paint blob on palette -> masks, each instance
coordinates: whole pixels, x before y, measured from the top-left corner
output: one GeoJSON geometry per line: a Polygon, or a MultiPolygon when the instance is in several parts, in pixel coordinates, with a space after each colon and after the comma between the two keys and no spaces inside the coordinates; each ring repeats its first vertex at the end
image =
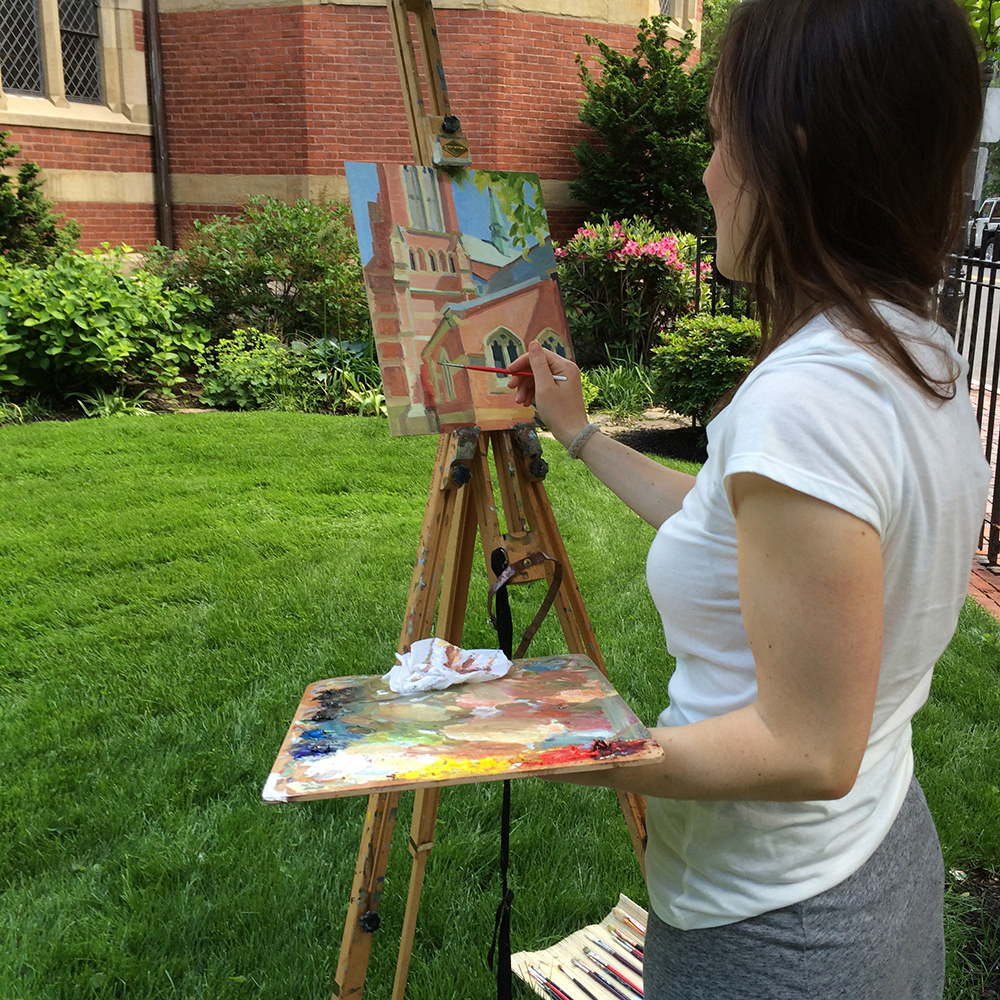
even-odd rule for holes
{"type": "Polygon", "coordinates": [[[380,676],[352,676],[316,682],[307,689],[264,788],[263,798],[270,802],[315,799],[430,786],[486,781],[544,772],[557,773],[582,768],[618,766],[661,758],[663,751],[594,664],[581,653],[519,661],[503,679],[404,696],[393,693],[380,676]]]}

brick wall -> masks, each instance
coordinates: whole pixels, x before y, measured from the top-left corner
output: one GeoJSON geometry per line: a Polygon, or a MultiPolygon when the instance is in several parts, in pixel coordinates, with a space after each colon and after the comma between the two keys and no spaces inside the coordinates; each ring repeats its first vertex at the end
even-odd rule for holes
{"type": "Polygon", "coordinates": [[[199,11],[161,15],[164,79],[172,173],[307,174],[307,113],[306,70],[303,8],[284,7],[217,11],[199,11]]]}
{"type": "Polygon", "coordinates": [[[175,205],[172,216],[175,235],[178,241],[182,241],[191,231],[193,221],[198,220],[204,222],[208,222],[218,215],[236,216],[240,214],[240,208],[230,205],[175,205]]]}
{"type": "Polygon", "coordinates": [[[152,204],[114,204],[94,202],[59,202],[54,209],[79,222],[83,230],[80,242],[82,248],[91,248],[106,242],[116,245],[126,243],[137,249],[142,249],[154,243],[156,238],[155,210],[152,204]]]}
{"type": "MultiPolygon", "coordinates": [[[[171,166],[175,174],[342,176],[344,159],[405,162],[413,159],[387,13],[383,8],[331,4],[306,7],[269,7],[162,14],[161,23],[171,166]]],[[[489,10],[437,10],[436,15],[453,111],[461,117],[476,166],[535,171],[545,179],[569,180],[577,173],[572,148],[590,131],[575,118],[581,91],[575,53],[589,53],[583,35],[588,32],[625,51],[635,44],[635,28],[556,17],[489,10]]],[[[49,169],[151,172],[151,142],[143,136],[32,127],[12,127],[13,138],[22,148],[22,155],[49,169]]],[[[61,209],[84,223],[84,244],[124,240],[138,246],[151,240],[153,206],[113,206],[82,202],[61,209]]],[[[174,226],[182,233],[193,219],[234,211],[230,205],[177,205],[174,226]]],[[[583,218],[579,210],[551,209],[550,225],[557,238],[566,238],[583,218]]],[[[136,19],[137,45],[143,45],[141,17],[136,19]]]]}
{"type": "Polygon", "coordinates": [[[58,169],[112,171],[125,173],[152,172],[151,145],[149,137],[109,133],[10,125],[1,128],[11,133],[11,140],[21,147],[20,159],[33,160],[44,168],[58,169]]]}
{"type": "MultiPolygon", "coordinates": [[[[384,9],[331,4],[301,8],[268,8],[164,14],[162,21],[165,84],[173,168],[178,173],[221,173],[342,174],[344,159],[403,162],[413,159],[387,14],[384,9]]],[[[546,178],[569,179],[576,174],[571,147],[589,132],[575,117],[581,92],[574,55],[587,49],[583,36],[588,32],[626,50],[635,44],[635,28],[538,15],[478,10],[442,10],[435,12],[453,109],[461,118],[477,164],[496,168],[535,170],[546,178]]]]}

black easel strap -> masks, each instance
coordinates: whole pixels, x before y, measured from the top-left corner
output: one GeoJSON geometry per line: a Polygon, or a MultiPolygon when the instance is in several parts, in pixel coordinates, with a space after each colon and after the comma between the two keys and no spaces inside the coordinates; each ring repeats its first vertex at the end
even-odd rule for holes
{"type": "MultiPolygon", "coordinates": [[[[495,955],[499,955],[497,970],[497,1000],[512,1000],[512,981],[510,931],[511,906],[514,894],[508,884],[511,784],[508,779],[504,783],[501,823],[500,865],[501,869],[502,891],[501,901],[497,908],[492,942],[488,955],[488,964],[492,971],[495,955]]],[[[497,548],[490,555],[491,568],[498,581],[491,587],[488,601],[491,621],[496,629],[500,648],[508,658],[512,658],[513,629],[511,611],[505,583],[513,576],[504,548],[497,548]],[[492,613],[492,602],[496,594],[496,617],[492,613]]]]}
{"type": "Polygon", "coordinates": [[[493,940],[488,955],[488,965],[493,970],[494,955],[498,955],[497,976],[497,1000],[512,1000],[512,979],[510,929],[511,908],[514,894],[508,883],[511,790],[509,780],[504,780],[501,826],[501,862],[502,896],[496,912],[493,940]]]}
{"type": "MultiPolygon", "coordinates": [[[[526,630],[516,651],[512,654],[504,650],[510,658],[517,659],[523,656],[531,641],[551,607],[561,585],[563,574],[562,564],[552,556],[542,552],[533,552],[521,560],[504,568],[489,589],[487,605],[488,618],[500,633],[499,616],[495,617],[493,610],[493,597],[497,595],[499,613],[499,601],[505,597],[503,590],[514,575],[542,562],[551,561],[555,568],[547,593],[538,612],[526,630]]],[[[495,550],[494,555],[500,550],[495,550]]]]}

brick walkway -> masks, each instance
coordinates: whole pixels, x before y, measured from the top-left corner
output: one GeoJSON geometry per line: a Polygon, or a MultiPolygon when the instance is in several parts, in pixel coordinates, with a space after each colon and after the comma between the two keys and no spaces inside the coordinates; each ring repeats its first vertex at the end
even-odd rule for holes
{"type": "MultiPolygon", "coordinates": [[[[980,552],[975,558],[969,585],[968,594],[976,599],[979,604],[1000,620],[1000,577],[992,572],[986,567],[986,556],[980,552]]],[[[992,447],[988,447],[987,428],[983,427],[981,434],[984,450],[989,452],[994,478],[997,470],[997,460],[1000,441],[1000,425],[994,427],[992,447]]],[[[971,394],[973,408],[976,408],[978,397],[978,385],[974,383],[971,394]]],[[[984,418],[990,404],[990,393],[988,389],[984,393],[984,418]]]]}
{"type": "Polygon", "coordinates": [[[1000,620],[1000,577],[989,570],[985,564],[985,556],[977,556],[974,562],[968,590],[968,594],[976,599],[979,604],[1000,620]]]}

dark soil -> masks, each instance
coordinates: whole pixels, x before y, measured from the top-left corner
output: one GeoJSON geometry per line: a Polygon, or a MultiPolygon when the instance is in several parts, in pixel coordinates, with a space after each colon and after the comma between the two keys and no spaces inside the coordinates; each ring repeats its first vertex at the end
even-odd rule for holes
{"type": "Polygon", "coordinates": [[[603,432],[634,449],[647,454],[693,462],[702,463],[707,459],[705,429],[701,427],[692,427],[689,419],[681,417],[660,408],[654,408],[646,411],[641,418],[637,418],[626,423],[616,423],[611,417],[599,415],[593,419],[599,423],[603,432]]]}
{"type": "Polygon", "coordinates": [[[978,984],[980,1000],[1000,1000],[1000,875],[989,872],[984,869],[975,869],[967,872],[964,880],[960,883],[962,893],[967,892],[978,907],[961,918],[972,930],[973,934],[962,950],[970,966],[982,977],[978,984]]]}
{"type": "Polygon", "coordinates": [[[611,436],[632,448],[643,453],[687,461],[701,463],[707,459],[705,429],[700,427],[656,427],[643,426],[634,428],[628,428],[611,432],[611,436]]]}

